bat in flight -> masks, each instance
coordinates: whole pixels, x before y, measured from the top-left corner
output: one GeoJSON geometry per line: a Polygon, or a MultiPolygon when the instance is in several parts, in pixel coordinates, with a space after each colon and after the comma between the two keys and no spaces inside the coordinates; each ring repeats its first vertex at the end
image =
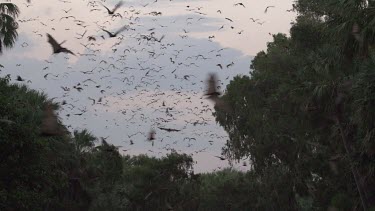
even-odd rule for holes
{"type": "Polygon", "coordinates": [[[101,5],[107,10],[109,15],[113,15],[117,9],[118,9],[123,5],[123,1],[118,2],[115,6],[114,9],[111,10],[103,4],[101,5]]]}
{"type": "Polygon", "coordinates": [[[53,54],[64,53],[69,53],[73,55],[76,55],[73,52],[68,49],[61,46],[61,45],[66,42],[64,40],[63,42],[59,44],[51,35],[47,33],[48,41],[51,45],[53,49],[53,54]]]}
{"type": "Polygon", "coordinates": [[[182,130],[168,128],[158,127],[160,130],[164,130],[170,132],[177,132],[182,130]]]}
{"type": "Polygon", "coordinates": [[[267,6],[265,9],[264,13],[267,13],[269,8],[274,8],[276,6],[267,6]]]}
{"type": "Polygon", "coordinates": [[[149,141],[155,140],[155,133],[156,135],[155,130],[152,129],[149,133],[148,138],[149,141]]]}
{"type": "Polygon", "coordinates": [[[101,29],[108,34],[110,38],[111,36],[111,38],[115,37],[120,33],[126,29],[127,29],[128,26],[123,26],[123,27],[119,29],[119,30],[114,33],[108,31],[104,29],[101,29]]]}
{"type": "Polygon", "coordinates": [[[218,90],[217,83],[217,78],[215,74],[211,74],[210,73],[209,78],[206,83],[207,83],[208,87],[207,93],[204,95],[209,96],[206,98],[214,102],[217,107],[227,112],[232,112],[232,110],[233,110],[229,104],[219,97],[221,94],[222,93],[218,90]]]}
{"type": "Polygon", "coordinates": [[[208,86],[208,89],[206,95],[211,96],[216,96],[216,97],[222,94],[217,90],[217,84],[216,86],[217,81],[216,76],[215,74],[210,74],[209,78],[207,82],[208,86]]]}

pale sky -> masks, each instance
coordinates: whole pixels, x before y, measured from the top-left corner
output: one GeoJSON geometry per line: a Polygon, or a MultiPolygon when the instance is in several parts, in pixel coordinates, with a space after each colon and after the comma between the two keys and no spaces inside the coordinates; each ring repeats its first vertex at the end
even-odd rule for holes
{"type": "MultiPolygon", "coordinates": [[[[86,128],[98,137],[108,137],[107,141],[127,150],[125,153],[134,154],[145,153],[156,156],[164,155],[171,148],[188,154],[192,153],[197,163],[195,167],[196,172],[209,171],[229,165],[213,156],[219,155],[224,144],[228,137],[225,131],[216,123],[212,114],[214,104],[203,98],[208,73],[216,73],[221,81],[222,91],[235,75],[248,75],[251,60],[256,53],[266,48],[266,43],[272,40],[271,34],[280,32],[288,34],[290,23],[294,20],[295,14],[285,11],[292,8],[293,0],[254,0],[238,1],[228,0],[184,1],[180,0],[134,1],[124,1],[124,5],[116,11],[123,17],[110,17],[99,1],[77,0],[54,0],[44,1],[32,0],[32,4],[28,5],[22,0],[14,1],[20,8],[19,36],[15,48],[6,51],[0,58],[0,63],[6,68],[0,69],[0,77],[10,73],[13,80],[18,75],[32,83],[12,81],[16,83],[27,83],[31,88],[46,92],[56,102],[67,101],[69,105],[62,106],[59,115],[65,124],[75,129],[82,129],[86,128]],[[47,40],[46,33],[50,34],[60,43],[65,40],[63,46],[74,52],[77,56],[64,54],[52,55],[52,49],[47,40]],[[101,28],[114,32],[125,25],[129,25],[129,29],[122,32],[115,38],[110,38],[101,28]],[[156,139],[153,145],[145,139],[151,128],[156,129],[156,139]],[[158,127],[174,128],[182,131],[169,133],[158,129],[158,127]],[[164,37],[160,42],[146,41],[146,36],[158,38],[164,37]],[[97,41],[89,41],[87,36],[94,36],[97,41]],[[73,86],[80,87],[84,89],[79,92],[73,86]],[[266,6],[271,6],[268,11],[264,13],[266,6]],[[242,2],[245,7],[234,4],[242,2]],[[62,87],[71,89],[65,92],[62,87]],[[134,141],[134,145],[130,145],[130,140],[134,141]],[[223,69],[219,68],[218,64],[222,65],[223,69]],[[256,19],[254,23],[250,18],[256,19]]],[[[113,8],[118,1],[101,1],[106,7],[113,8]]]]}

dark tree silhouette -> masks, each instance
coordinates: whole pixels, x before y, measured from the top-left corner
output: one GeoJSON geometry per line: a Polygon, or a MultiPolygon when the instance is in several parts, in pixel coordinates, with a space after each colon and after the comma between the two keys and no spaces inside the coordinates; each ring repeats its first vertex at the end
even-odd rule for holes
{"type": "Polygon", "coordinates": [[[18,16],[20,12],[18,7],[14,4],[10,3],[0,3],[0,54],[2,54],[5,47],[6,48],[11,48],[13,47],[18,36],[17,30],[18,26],[17,22],[15,20],[18,16]]]}

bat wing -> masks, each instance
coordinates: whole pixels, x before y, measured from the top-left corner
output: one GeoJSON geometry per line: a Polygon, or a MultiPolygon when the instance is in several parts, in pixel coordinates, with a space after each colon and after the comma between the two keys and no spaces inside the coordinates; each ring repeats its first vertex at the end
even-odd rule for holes
{"type": "Polygon", "coordinates": [[[158,127],[160,130],[164,130],[170,132],[177,132],[182,130],[168,128],[158,127]]]}
{"type": "Polygon", "coordinates": [[[224,157],[216,156],[214,156],[220,159],[221,160],[225,160],[225,158],[224,157]]]}
{"type": "Polygon", "coordinates": [[[64,48],[60,50],[62,51],[60,52],[69,53],[75,56],[75,54],[71,51],[68,49],[64,48]]]}
{"type": "Polygon", "coordinates": [[[103,3],[102,5],[108,12],[109,14],[111,12],[108,7],[106,7],[103,3]]]}
{"type": "Polygon", "coordinates": [[[101,29],[109,35],[109,36],[113,36],[114,35],[110,32],[104,29],[101,29]]]}
{"type": "Polygon", "coordinates": [[[157,41],[160,42],[161,42],[162,39],[164,39],[165,35],[161,35],[163,36],[157,41]]]}
{"type": "Polygon", "coordinates": [[[120,33],[126,29],[127,29],[127,26],[124,26],[118,30],[115,34],[116,35],[120,33]]]}
{"type": "Polygon", "coordinates": [[[118,2],[115,6],[113,10],[113,13],[123,5],[123,1],[119,1],[121,2],[118,2]]]}
{"type": "Polygon", "coordinates": [[[54,53],[55,52],[62,47],[57,43],[57,42],[51,35],[47,33],[48,41],[51,45],[53,49],[54,53]]]}

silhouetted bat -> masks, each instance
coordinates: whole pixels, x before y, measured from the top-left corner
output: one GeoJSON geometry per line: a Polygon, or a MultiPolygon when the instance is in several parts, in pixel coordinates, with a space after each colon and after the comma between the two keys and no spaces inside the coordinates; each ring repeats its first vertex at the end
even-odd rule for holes
{"type": "Polygon", "coordinates": [[[112,33],[104,29],[101,29],[108,34],[110,38],[111,37],[112,38],[117,36],[117,35],[123,31],[128,27],[126,26],[124,26],[117,31],[118,32],[112,33]]]}
{"type": "Polygon", "coordinates": [[[157,127],[161,130],[164,130],[170,132],[177,132],[182,130],[175,129],[167,128],[157,127]]]}
{"type": "Polygon", "coordinates": [[[113,10],[109,10],[109,8],[102,4],[103,8],[104,6],[106,10],[107,10],[109,15],[113,15],[117,9],[118,9],[123,5],[123,1],[119,1],[121,2],[118,2],[115,6],[113,10]]]}
{"type": "Polygon", "coordinates": [[[69,53],[73,55],[76,55],[73,52],[61,46],[65,41],[61,42],[63,43],[58,44],[56,40],[49,34],[47,32],[48,41],[51,45],[53,49],[53,54],[62,53],[69,53]]]}

